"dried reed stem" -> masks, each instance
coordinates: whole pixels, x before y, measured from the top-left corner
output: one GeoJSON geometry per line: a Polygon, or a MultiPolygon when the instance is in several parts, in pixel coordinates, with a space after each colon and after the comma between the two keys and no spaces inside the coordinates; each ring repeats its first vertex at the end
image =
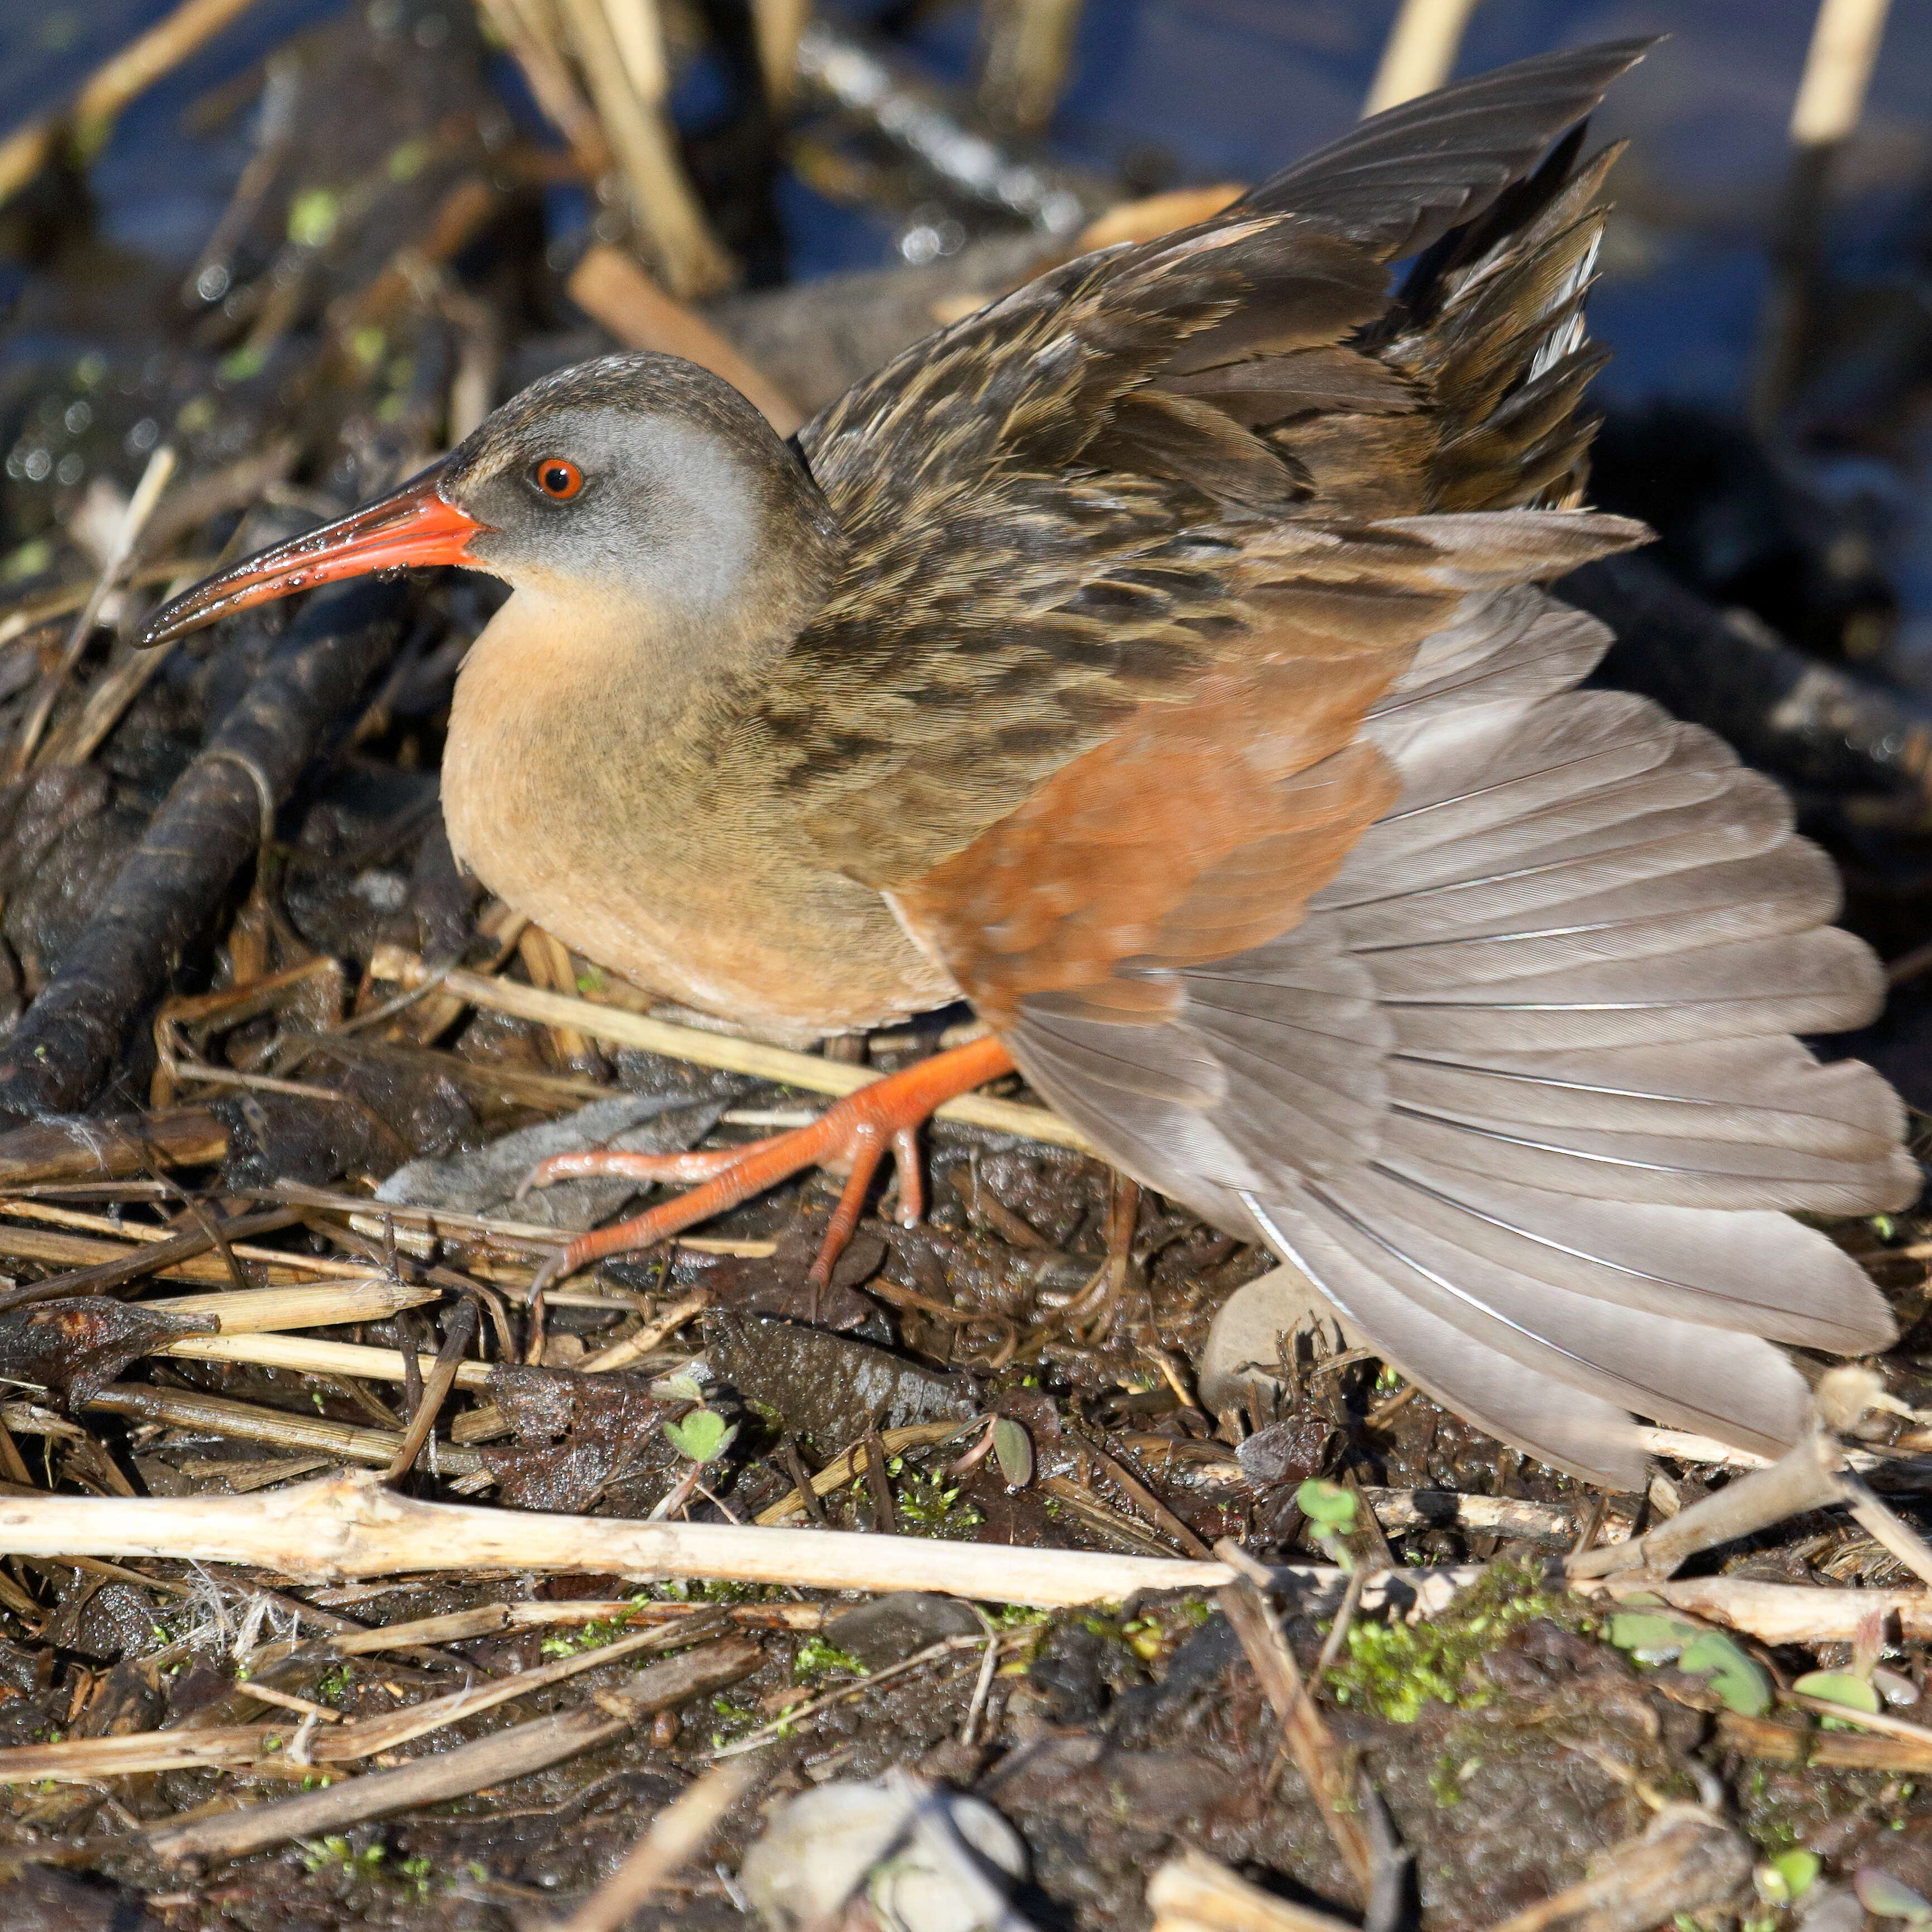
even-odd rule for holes
{"type": "Polygon", "coordinates": [[[1365,116],[1380,112],[1439,88],[1450,76],[1475,0],[1405,0],[1389,35],[1362,111],[1365,116]]]}
{"type": "Polygon", "coordinates": [[[704,368],[734,386],[760,410],[780,436],[790,436],[803,424],[804,415],[782,388],[694,310],[664,292],[635,261],[616,248],[599,243],[587,250],[566,284],[572,300],[629,348],[676,355],[704,368]]]}
{"type": "Polygon", "coordinates": [[[1826,146],[1847,137],[1858,126],[1887,19],[1891,0],[1821,0],[1790,124],[1790,138],[1799,146],[1826,146]]]}
{"type": "MultiPolygon", "coordinates": [[[[680,297],[702,296],[727,286],[732,278],[732,264],[715,238],[683,172],[662,100],[647,100],[638,92],[601,0],[562,0],[562,14],[606,136],[622,174],[635,218],[652,245],[670,291],[680,297]]],[[[650,28],[656,26],[655,7],[650,8],[650,28]]]]}
{"type": "MultiPolygon", "coordinates": [[[[597,1038],[798,1088],[842,1096],[881,1077],[866,1070],[778,1047],[660,1021],[622,1009],[453,969],[442,975],[442,988],[475,1006],[544,1023],[570,1024],[597,1038]]],[[[1097,1151],[1079,1130],[1042,1108],[966,1095],[940,1105],[936,1117],[1012,1133],[1090,1154],[1097,1151]]],[[[430,976],[422,958],[394,946],[376,946],[370,962],[371,977],[409,987],[430,976]]]]}
{"type": "MultiPolygon", "coordinates": [[[[1223,1564],[994,1546],[860,1533],[569,1516],[420,1503],[385,1490],[372,1477],[349,1472],[263,1496],[146,1498],[0,1496],[0,1553],[142,1555],[256,1564],[295,1576],[334,1578],[502,1568],[662,1577],[703,1578],[882,1592],[923,1588],[974,1598],[1047,1606],[1123,1600],[1137,1589],[1217,1588],[1233,1575],[1223,1564]]],[[[316,1423],[318,1433],[380,1438],[377,1462],[386,1464],[397,1444],[393,1433],[316,1423]]]]}
{"type": "Polygon", "coordinates": [[[253,0],[188,0],[95,69],[64,111],[36,118],[0,142],[0,202],[18,191],[46,164],[64,134],[70,130],[74,146],[85,159],[99,148],[124,108],[164,74],[182,63],[253,4],[253,0]]]}
{"type": "Polygon", "coordinates": [[[759,1783],[764,1768],[750,1760],[739,1758],[715,1766],[655,1816],[641,1838],[614,1873],[559,1929],[559,1932],[617,1932],[667,1880],[700,1852],[727,1814],[759,1783]]]}

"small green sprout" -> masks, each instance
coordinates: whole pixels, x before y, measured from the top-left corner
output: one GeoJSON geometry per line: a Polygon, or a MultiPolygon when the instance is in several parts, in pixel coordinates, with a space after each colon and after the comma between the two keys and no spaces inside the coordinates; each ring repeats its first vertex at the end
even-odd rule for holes
{"type": "Polygon", "coordinates": [[[1299,1485],[1294,1498],[1323,1552],[1344,1570],[1354,1567],[1346,1540],[1356,1524],[1358,1504],[1355,1493],[1341,1485],[1319,1479],[1309,1479],[1299,1485]]]}
{"type": "Polygon", "coordinates": [[[372,1843],[358,1851],[352,1847],[346,1837],[332,1834],[318,1840],[298,1840],[306,1869],[313,1874],[334,1868],[347,1874],[374,1871],[385,1859],[386,1850],[380,1843],[372,1843]]]}
{"type": "Polygon", "coordinates": [[[853,1653],[840,1648],[815,1634],[808,1636],[800,1646],[794,1660],[793,1671],[795,1679],[802,1680],[815,1678],[835,1670],[861,1677],[870,1675],[869,1667],[853,1653]]]}
{"type": "Polygon", "coordinates": [[[1801,1847],[1784,1852],[1755,1869],[1753,1881],[1760,1899],[1769,1906],[1786,1906],[1799,1900],[1810,1891],[1819,1876],[1821,1863],[1816,1855],[1801,1847]]]}
{"type": "Polygon", "coordinates": [[[718,1412],[701,1406],[689,1411],[681,1420],[663,1424],[664,1432],[674,1449],[688,1460],[700,1466],[715,1462],[728,1450],[738,1433],[736,1424],[728,1424],[718,1412]]]}
{"type": "Polygon", "coordinates": [[[1772,1693],[1769,1676],[1736,1641],[1721,1632],[1705,1629],[1688,1619],[1666,1613],[1627,1610],[1617,1612],[1609,1620],[1606,1637],[1613,1646],[1629,1652],[1639,1663],[1654,1664],[1673,1661],[1687,1674],[1704,1676],[1725,1708],[1745,1716],[1762,1716],[1771,1706],[1772,1693]]]}
{"type": "MultiPolygon", "coordinates": [[[[1879,1696],[1869,1681],[1851,1673],[1832,1671],[1815,1671],[1802,1675],[1792,1682],[1793,1691],[1852,1710],[1876,1714],[1880,1709],[1879,1696]]],[[[1832,1730],[1857,1730],[1856,1724],[1833,1718],[1820,1716],[1821,1728],[1832,1730]]]]}

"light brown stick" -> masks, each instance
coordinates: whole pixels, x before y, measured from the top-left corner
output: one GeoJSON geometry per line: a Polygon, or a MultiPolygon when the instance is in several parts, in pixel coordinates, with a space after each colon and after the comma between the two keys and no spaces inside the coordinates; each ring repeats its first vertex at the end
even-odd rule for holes
{"type": "Polygon", "coordinates": [[[634,215],[652,244],[674,294],[703,296],[725,286],[732,278],[732,265],[715,238],[684,175],[662,106],[641,100],[635,92],[600,0],[562,0],[562,10],[605,136],[624,178],[634,215]]]}
{"type": "Polygon", "coordinates": [[[782,389],[694,311],[664,292],[637,262],[613,246],[599,243],[588,249],[566,284],[568,292],[577,304],[629,348],[676,355],[704,368],[734,386],[760,410],[781,436],[790,435],[803,424],[804,416],[782,389]]]}
{"type": "MultiPolygon", "coordinates": [[[[758,1042],[654,1019],[625,1010],[453,969],[442,976],[442,989],[474,1006],[538,1022],[573,1026],[594,1037],[812,1090],[843,1096],[881,1077],[865,1069],[758,1042]]],[[[1012,1133],[1090,1154],[1097,1150],[1079,1130],[1042,1108],[968,1094],[946,1102],[936,1109],[937,1117],[1012,1133]]],[[[408,987],[430,976],[421,957],[393,946],[379,946],[371,956],[370,976],[408,987]]]]}
{"type": "Polygon", "coordinates": [[[764,1769],[754,1760],[741,1757],[716,1766],[653,1819],[646,1832],[610,1878],[566,1921],[559,1932],[616,1932],[664,1882],[700,1852],[724,1817],[758,1782],[764,1769]]]}
{"type": "Polygon", "coordinates": [[[1186,1846],[1176,1856],[1156,1870],[1147,1886],[1147,1904],[1154,1915],[1153,1932],[1354,1932],[1348,1922],[1262,1892],[1214,1858],[1186,1846]]]}
{"type": "Polygon", "coordinates": [[[1223,1541],[1216,1550],[1237,1574],[1216,1592],[1219,1600],[1280,1724],[1283,1742],[1320,1810],[1325,1826],[1364,1902],[1371,1894],[1374,1858],[1336,1744],[1317,1709],[1261,1586],[1245,1572],[1253,1564],[1233,1544],[1223,1541]]]}
{"type": "Polygon", "coordinates": [[[1442,86],[1451,74],[1475,0],[1405,0],[1390,32],[1362,112],[1365,116],[1378,113],[1442,86]]]}
{"type": "Polygon", "coordinates": [[[185,0],[184,3],[94,70],[65,112],[43,116],[22,126],[0,144],[0,202],[26,184],[50,158],[64,128],[72,128],[76,146],[86,157],[98,148],[124,108],[160,77],[183,62],[254,3],[253,0],[185,0]]]}
{"type": "MultiPolygon", "coordinates": [[[[917,1537],[571,1516],[418,1502],[390,1492],[366,1474],[345,1472],[262,1496],[146,1498],[0,1496],[0,1553],[166,1556],[204,1562],[254,1564],[292,1575],[336,1579],[478,1568],[572,1570],[638,1576],[707,1578],[883,1592],[923,1588],[976,1599],[1048,1606],[1123,1600],[1138,1589],[1218,1588],[1234,1575],[1224,1564],[959,1543],[917,1537]]],[[[381,1442],[377,1460],[386,1464],[397,1439],[387,1431],[356,1432],[381,1442]]]]}
{"type": "Polygon", "coordinates": [[[1887,18],[1891,0],[1821,0],[1790,124],[1790,139],[1799,146],[1827,146],[1847,137],[1858,127],[1887,18]]]}

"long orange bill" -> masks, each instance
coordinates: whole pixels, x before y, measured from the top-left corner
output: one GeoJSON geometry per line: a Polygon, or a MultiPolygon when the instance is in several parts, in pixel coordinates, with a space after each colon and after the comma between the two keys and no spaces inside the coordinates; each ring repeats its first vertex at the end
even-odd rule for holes
{"type": "Polygon", "coordinates": [[[440,465],[370,506],[250,557],[210,577],[161,608],[147,623],[137,640],[142,646],[160,646],[207,623],[256,604],[339,580],[400,567],[465,563],[470,538],[487,527],[446,500],[437,488],[440,465]]]}

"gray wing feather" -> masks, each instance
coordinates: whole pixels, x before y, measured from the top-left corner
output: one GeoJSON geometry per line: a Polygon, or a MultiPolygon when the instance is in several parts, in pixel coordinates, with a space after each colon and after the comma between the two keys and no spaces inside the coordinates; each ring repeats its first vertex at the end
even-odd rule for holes
{"type": "Polygon", "coordinates": [[[1629,1409],[1771,1453],[1802,1426],[1804,1388],[1772,1341],[1854,1352],[1884,1346],[1893,1330],[1884,1303],[1851,1260],[1780,1209],[1853,1214],[1904,1205],[1918,1185],[1895,1096],[1856,1063],[1821,1066],[1792,1035],[1861,1024],[1882,991],[1869,950],[1827,924],[1838,903],[1834,868],[1792,830],[1789,802],[1716,740],[1634,698],[1562,688],[1598,641],[1540,592],[1474,594],[1384,706],[1383,743],[1405,777],[1404,794],[1285,938],[1175,975],[1184,998],[1172,1024],[1129,1027],[1028,1003],[1011,1042],[1041,1090],[1138,1176],[1234,1231],[1261,1236],[1306,1273],[1394,1363],[1457,1408],[1553,1463],[1628,1486],[1642,1462],[1629,1409]],[[1192,1069],[1188,1102],[1155,1070],[1192,1069]]]}

